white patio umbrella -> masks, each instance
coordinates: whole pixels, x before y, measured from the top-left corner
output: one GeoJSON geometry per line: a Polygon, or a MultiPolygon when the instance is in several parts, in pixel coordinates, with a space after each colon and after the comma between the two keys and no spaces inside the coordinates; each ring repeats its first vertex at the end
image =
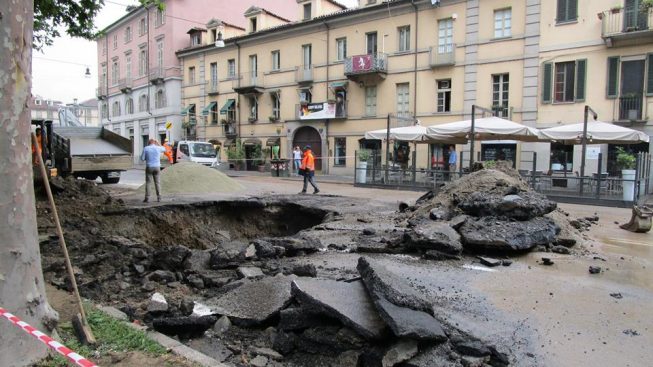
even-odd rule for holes
{"type": "MultiPolygon", "coordinates": [[[[634,144],[642,142],[649,142],[650,137],[646,134],[640,131],[600,121],[592,121],[587,123],[587,142],[593,144],[634,144]]],[[[583,133],[583,123],[578,123],[574,124],[567,124],[540,130],[540,137],[544,139],[554,140],[569,144],[581,144],[583,133]]]]}
{"type": "MultiPolygon", "coordinates": [[[[474,131],[476,140],[509,140],[532,141],[540,141],[539,130],[508,120],[492,116],[494,117],[478,118],[474,119],[474,131]]],[[[449,136],[461,138],[468,138],[471,131],[471,120],[463,120],[454,122],[431,126],[427,128],[427,136],[449,136]]]]}
{"type": "MultiPolygon", "coordinates": [[[[459,143],[464,142],[459,138],[450,135],[434,134],[427,134],[428,127],[417,125],[413,126],[390,128],[390,140],[394,140],[421,143],[445,142],[450,143],[459,143]]],[[[385,140],[388,136],[387,129],[381,129],[379,130],[369,131],[365,133],[365,138],[370,139],[385,140]]]]}

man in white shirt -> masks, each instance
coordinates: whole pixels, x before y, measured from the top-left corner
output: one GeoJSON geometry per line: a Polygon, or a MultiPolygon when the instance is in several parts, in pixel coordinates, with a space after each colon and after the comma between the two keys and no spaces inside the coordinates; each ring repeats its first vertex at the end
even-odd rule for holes
{"type": "Polygon", "coordinates": [[[161,199],[160,190],[160,158],[162,153],[165,153],[165,148],[161,146],[155,139],[150,139],[148,142],[148,146],[144,147],[143,151],[140,158],[141,160],[146,162],[146,172],[145,195],[143,202],[149,202],[149,191],[150,181],[154,179],[154,183],[157,196],[157,200],[159,203],[161,199]]]}

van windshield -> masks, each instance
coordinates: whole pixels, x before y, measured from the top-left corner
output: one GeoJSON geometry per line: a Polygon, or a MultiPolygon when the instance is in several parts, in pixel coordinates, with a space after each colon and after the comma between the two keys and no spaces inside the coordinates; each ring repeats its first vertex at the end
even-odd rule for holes
{"type": "Polygon", "coordinates": [[[196,157],[202,157],[213,158],[217,155],[215,150],[212,144],[206,143],[193,143],[191,146],[191,156],[196,157]]]}

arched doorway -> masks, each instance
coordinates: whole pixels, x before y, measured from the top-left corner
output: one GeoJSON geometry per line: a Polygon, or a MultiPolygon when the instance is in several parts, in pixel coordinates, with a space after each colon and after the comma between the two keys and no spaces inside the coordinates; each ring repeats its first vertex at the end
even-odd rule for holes
{"type": "Polygon", "coordinates": [[[296,130],[293,141],[293,147],[298,146],[303,150],[304,146],[310,145],[312,150],[315,157],[315,169],[319,171],[322,167],[322,150],[321,152],[322,144],[320,135],[314,127],[305,126],[296,130]]]}

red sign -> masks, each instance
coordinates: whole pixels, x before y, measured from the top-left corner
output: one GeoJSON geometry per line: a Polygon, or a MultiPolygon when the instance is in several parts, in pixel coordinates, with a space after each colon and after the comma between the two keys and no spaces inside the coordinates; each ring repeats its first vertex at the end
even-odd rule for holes
{"type": "Polygon", "coordinates": [[[352,69],[354,72],[367,71],[371,69],[372,67],[372,55],[366,54],[368,55],[363,55],[353,56],[352,59],[352,69]]]}

